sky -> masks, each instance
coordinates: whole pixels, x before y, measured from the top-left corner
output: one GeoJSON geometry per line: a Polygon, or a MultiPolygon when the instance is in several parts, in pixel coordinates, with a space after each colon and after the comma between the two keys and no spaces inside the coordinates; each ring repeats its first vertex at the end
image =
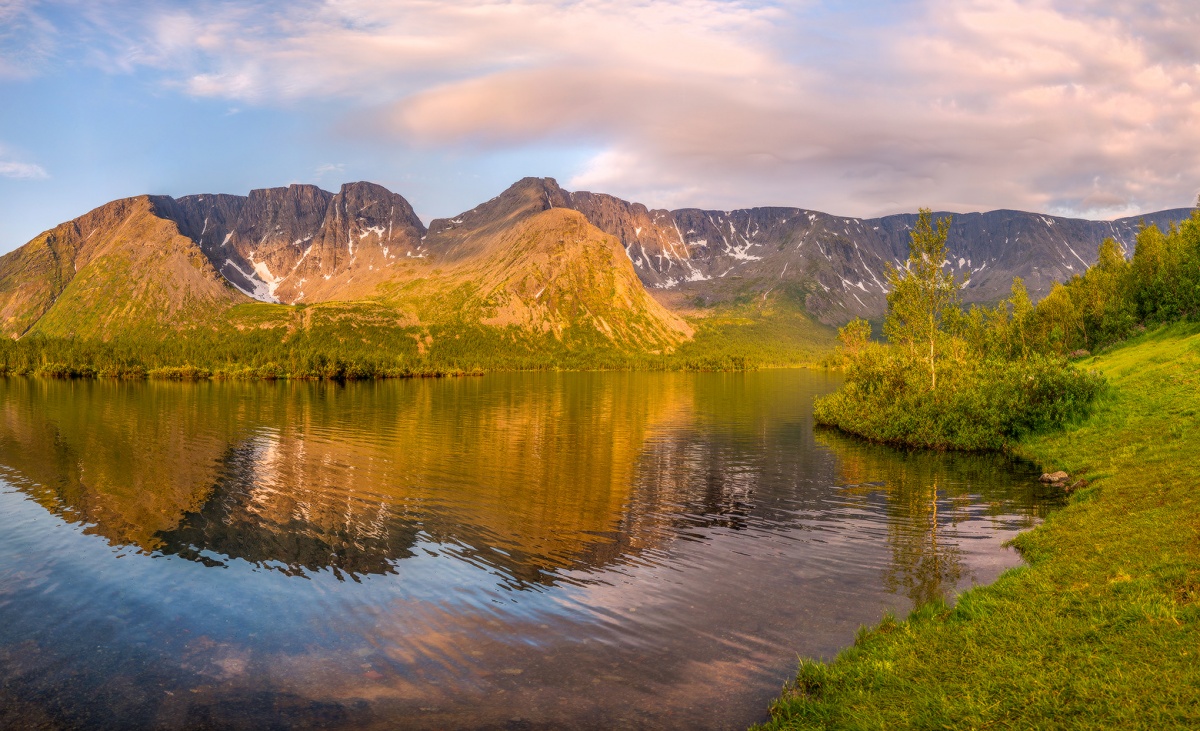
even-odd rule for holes
{"type": "Polygon", "coordinates": [[[567,189],[606,192],[655,207],[733,208],[781,204],[864,218],[927,207],[958,212],[1007,208],[1103,219],[1195,204],[1200,186],[1200,4],[1193,0],[937,0],[861,1],[614,0],[182,2],[0,0],[0,253],[112,199],[139,194],[239,193],[304,181],[335,191],[342,183],[370,179],[406,197],[425,221],[470,209],[524,176],[554,176],[567,189]]]}

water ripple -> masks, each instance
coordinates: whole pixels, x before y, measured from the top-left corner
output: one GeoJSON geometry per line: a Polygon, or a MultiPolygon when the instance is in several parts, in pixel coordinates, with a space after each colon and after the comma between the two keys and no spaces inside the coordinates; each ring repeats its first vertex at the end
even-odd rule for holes
{"type": "Polygon", "coordinates": [[[1017,558],[1001,544],[1044,514],[1049,503],[1027,466],[998,458],[894,451],[812,429],[811,399],[837,385],[825,374],[777,371],[751,374],[510,374],[477,378],[355,384],[180,384],[9,380],[0,382],[0,660],[7,691],[38,699],[66,725],[130,728],[194,723],[251,729],[272,723],[349,727],[492,727],[513,722],[570,727],[725,728],[757,721],[798,655],[828,656],[851,640],[858,625],[992,578],[1017,558]]]}

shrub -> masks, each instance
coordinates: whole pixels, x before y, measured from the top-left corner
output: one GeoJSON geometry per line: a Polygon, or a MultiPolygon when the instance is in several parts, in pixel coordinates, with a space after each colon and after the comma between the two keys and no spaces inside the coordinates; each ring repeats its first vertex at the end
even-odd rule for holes
{"type": "Polygon", "coordinates": [[[898,349],[875,345],[864,349],[849,365],[845,384],[838,392],[817,400],[813,409],[816,422],[880,442],[941,449],[1000,450],[1026,435],[1058,427],[1085,414],[1104,383],[1100,375],[1072,368],[1064,359],[1038,356],[1025,360],[992,360],[958,364],[940,380],[937,391],[929,391],[927,364],[900,356],[898,349]]]}

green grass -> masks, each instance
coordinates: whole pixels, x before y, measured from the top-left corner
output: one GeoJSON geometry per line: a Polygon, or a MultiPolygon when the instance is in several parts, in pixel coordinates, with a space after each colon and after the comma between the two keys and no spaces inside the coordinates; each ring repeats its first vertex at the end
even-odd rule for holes
{"type": "Polygon", "coordinates": [[[755,297],[752,301],[719,307],[707,317],[693,321],[696,331],[692,339],[683,343],[665,361],[669,368],[689,370],[736,370],[745,368],[817,365],[837,346],[833,329],[818,323],[809,317],[800,304],[786,297],[768,300],[755,297]]]}
{"type": "Polygon", "coordinates": [[[833,347],[833,333],[789,303],[725,308],[695,322],[696,335],[669,353],[618,343],[591,327],[571,325],[558,334],[514,326],[484,326],[468,317],[418,325],[393,306],[377,300],[294,306],[259,304],[239,305],[205,326],[173,328],[150,323],[127,327],[109,340],[48,336],[36,331],[16,341],[0,340],[0,374],[63,377],[252,378],[356,379],[421,376],[521,370],[733,370],[815,364],[833,347]]]}
{"type": "Polygon", "coordinates": [[[773,705],[767,729],[1200,728],[1200,330],[1193,323],[1152,331],[1081,364],[1104,372],[1111,385],[1087,420],[1066,430],[1028,438],[1016,450],[1046,466],[1085,476],[1091,482],[1043,524],[1015,540],[1028,565],[1006,572],[995,583],[964,593],[952,608],[939,602],[918,608],[905,622],[886,617],[879,626],[861,631],[854,645],[829,663],[802,661],[796,680],[773,705]]]}

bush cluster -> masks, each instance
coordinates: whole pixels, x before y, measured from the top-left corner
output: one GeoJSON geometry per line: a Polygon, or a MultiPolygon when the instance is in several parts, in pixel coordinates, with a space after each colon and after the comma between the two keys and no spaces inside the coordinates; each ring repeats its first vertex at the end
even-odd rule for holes
{"type": "Polygon", "coordinates": [[[814,415],[817,421],[880,442],[930,448],[972,450],[1002,450],[1026,435],[1058,427],[1084,414],[1105,383],[1099,374],[1077,370],[1061,357],[1038,355],[1016,360],[979,360],[957,363],[940,377],[937,389],[931,392],[924,363],[911,361],[898,349],[873,343],[847,362],[846,383],[835,393],[816,401],[814,415]]]}

